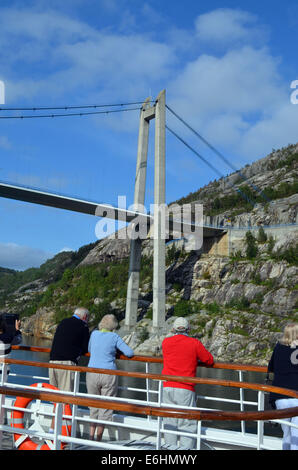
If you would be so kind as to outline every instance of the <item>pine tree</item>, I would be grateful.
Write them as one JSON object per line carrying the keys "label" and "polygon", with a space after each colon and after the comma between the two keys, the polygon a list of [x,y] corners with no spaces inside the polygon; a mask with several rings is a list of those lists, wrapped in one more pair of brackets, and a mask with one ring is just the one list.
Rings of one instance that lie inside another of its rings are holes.
{"label": "pine tree", "polygon": [[265,243],[267,240],[267,236],[263,228],[264,227],[260,227],[258,233],[258,237],[257,239],[259,243]]}
{"label": "pine tree", "polygon": [[258,252],[257,243],[256,245],[256,240],[250,231],[246,233],[246,254],[247,258],[251,259],[256,257]]}

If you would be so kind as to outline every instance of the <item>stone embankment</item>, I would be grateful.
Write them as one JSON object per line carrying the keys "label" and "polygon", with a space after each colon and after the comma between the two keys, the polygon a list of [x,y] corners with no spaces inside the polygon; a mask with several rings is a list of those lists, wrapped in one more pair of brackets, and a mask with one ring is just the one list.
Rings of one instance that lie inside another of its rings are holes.
{"label": "stone embankment", "polygon": [[[281,323],[275,319],[265,315],[257,315],[235,310],[228,313],[214,314],[203,310],[198,314],[194,314],[188,317],[191,327],[190,335],[198,338],[213,355],[217,362],[224,362],[250,364],[267,365],[272,353],[273,347],[280,338],[281,334],[279,330]],[[125,341],[133,348],[136,354],[145,355],[162,356],[162,342],[165,337],[172,334],[172,325],[175,318],[172,317],[166,321],[166,331],[162,334],[148,335],[148,339],[144,340],[144,333],[150,329],[151,324],[151,320],[142,320],[133,333],[124,336]]]}

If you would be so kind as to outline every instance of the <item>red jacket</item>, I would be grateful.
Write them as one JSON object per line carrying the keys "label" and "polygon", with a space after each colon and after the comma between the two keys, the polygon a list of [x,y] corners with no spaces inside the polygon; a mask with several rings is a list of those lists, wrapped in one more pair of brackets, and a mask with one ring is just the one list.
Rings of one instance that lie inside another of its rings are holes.
{"label": "red jacket", "polygon": [[[214,361],[212,354],[208,351],[198,339],[182,334],[175,334],[174,336],[165,338],[162,344],[163,360],[164,367],[161,374],[188,377],[196,377],[196,369],[198,365],[198,361],[200,361],[207,365],[212,365]],[[167,387],[181,388],[185,389],[194,390],[195,385],[190,383],[184,383],[165,381],[163,385]]]}

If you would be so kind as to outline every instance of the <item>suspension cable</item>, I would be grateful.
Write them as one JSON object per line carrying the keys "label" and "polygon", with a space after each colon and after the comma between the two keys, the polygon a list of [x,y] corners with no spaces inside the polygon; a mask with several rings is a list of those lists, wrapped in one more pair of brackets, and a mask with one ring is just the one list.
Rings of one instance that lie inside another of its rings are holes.
{"label": "suspension cable", "polygon": [[[169,131],[179,140],[187,147],[197,156],[207,165],[215,172],[221,177],[225,178],[225,176],[215,167],[199,153],[191,146],[180,136],[174,131],[166,125],[166,129]],[[250,200],[248,196],[244,193],[232,183],[230,183],[227,179],[228,184],[233,188],[245,199],[252,205],[254,206],[255,204],[254,202]]]}
{"label": "suspension cable", "polygon": [[[135,105],[142,104],[144,103],[141,101],[136,101],[134,102],[107,104],[100,104],[78,105],[55,106],[45,106],[23,107],[0,107],[0,111],[26,111],[47,110],[59,110],[78,109],[95,108],[114,107],[118,106],[118,107]],[[150,102],[154,102],[151,99]]]}
{"label": "suspension cable", "polygon": [[79,116],[93,115],[108,114],[122,112],[139,110],[142,108],[139,107],[135,108],[131,108],[123,109],[111,110],[88,112],[73,113],[45,114],[41,114],[14,116],[6,116],[8,115],[2,116],[0,114],[0,119],[18,119],[39,118],[54,118],[58,117]]}
{"label": "suspension cable", "polygon": [[238,172],[240,177],[246,181],[255,191],[259,192],[262,197],[268,202],[272,201],[256,186],[250,182],[248,180],[245,175],[244,175],[220,152],[211,144],[199,133],[192,127],[182,118],[172,109],[167,105],[166,104],[167,109],[179,120],[190,130],[205,144],[223,160],[233,171]]}

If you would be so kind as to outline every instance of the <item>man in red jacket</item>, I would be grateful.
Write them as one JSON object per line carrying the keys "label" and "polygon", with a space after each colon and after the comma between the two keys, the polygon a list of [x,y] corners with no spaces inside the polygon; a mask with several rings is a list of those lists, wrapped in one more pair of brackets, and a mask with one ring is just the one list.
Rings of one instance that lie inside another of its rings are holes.
{"label": "man in red jacket", "polygon": [[[198,339],[188,336],[189,328],[189,324],[186,318],[182,317],[178,317],[175,321],[173,327],[174,335],[165,338],[162,344],[163,358],[163,367],[162,374],[175,376],[192,377],[196,377],[196,369],[199,361],[209,366],[213,365],[214,361],[212,354],[208,351]],[[182,406],[186,408],[191,407],[196,407],[195,388],[194,384],[187,382],[165,381],[163,385],[163,403]],[[172,418],[164,418],[164,428],[173,431],[180,431],[186,433],[196,433],[197,421]],[[195,437],[180,436],[180,447],[191,449],[195,447]],[[165,443],[171,445],[177,445],[178,435],[174,434],[165,433]]]}

